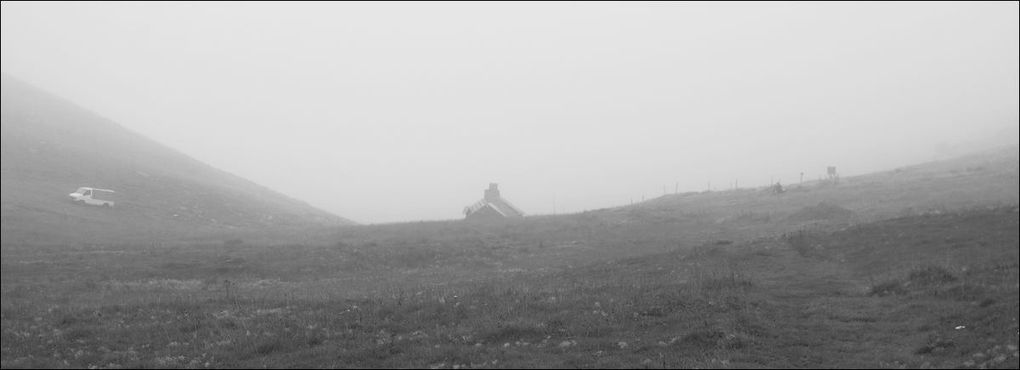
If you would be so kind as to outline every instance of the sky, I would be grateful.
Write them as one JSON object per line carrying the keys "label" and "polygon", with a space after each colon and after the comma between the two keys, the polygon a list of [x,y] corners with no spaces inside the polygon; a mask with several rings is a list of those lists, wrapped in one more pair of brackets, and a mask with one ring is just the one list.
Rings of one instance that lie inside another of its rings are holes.
{"label": "sky", "polygon": [[479,200],[489,183],[498,183],[504,197],[529,214],[569,213],[628,204],[667,193],[764,186],[775,180],[787,185],[824,176],[826,166],[836,166],[844,177],[938,159],[984,146],[1018,143],[1019,59],[1018,2],[821,2],[815,3],[623,2],[396,3],[312,2],[90,2],[2,2],[2,71],[63,97],[197,159],[356,222],[380,223],[461,218],[463,208]]}

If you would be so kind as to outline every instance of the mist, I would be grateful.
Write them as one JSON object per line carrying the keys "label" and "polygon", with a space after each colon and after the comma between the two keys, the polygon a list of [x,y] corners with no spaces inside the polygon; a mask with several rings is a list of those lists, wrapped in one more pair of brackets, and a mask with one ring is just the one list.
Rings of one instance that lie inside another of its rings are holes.
{"label": "mist", "polygon": [[2,3],[2,71],[66,98],[192,157],[362,224],[460,218],[463,207],[479,199],[488,183],[499,183],[504,196],[528,214],[566,213],[627,204],[667,193],[797,182],[823,176],[826,166],[837,166],[843,176],[879,171],[1018,141],[1019,41],[1018,3],[265,3]]}

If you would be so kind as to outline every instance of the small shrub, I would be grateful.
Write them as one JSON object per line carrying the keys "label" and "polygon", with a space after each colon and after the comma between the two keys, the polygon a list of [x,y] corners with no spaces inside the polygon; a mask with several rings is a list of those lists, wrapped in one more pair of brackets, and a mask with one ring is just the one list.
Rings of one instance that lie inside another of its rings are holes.
{"label": "small shrub", "polygon": [[681,341],[683,344],[704,349],[710,349],[719,347],[721,341],[725,339],[726,335],[722,332],[717,330],[700,330],[688,334],[683,337]]}
{"label": "small shrub", "polygon": [[254,353],[258,355],[265,356],[277,352],[285,352],[290,349],[290,345],[282,340],[278,338],[274,338],[267,341],[264,341],[256,345],[254,349]]}
{"label": "small shrub", "polygon": [[314,347],[323,344],[325,340],[320,336],[316,335],[312,335],[305,338],[305,344],[309,347]]}
{"label": "small shrub", "polygon": [[95,337],[96,333],[90,328],[77,327],[69,330],[64,333],[65,340],[70,341],[75,341],[81,339],[90,339]]}
{"label": "small shrub", "polygon": [[740,331],[747,334],[758,337],[767,336],[769,332],[769,329],[759,323],[754,319],[743,313],[737,313],[734,323],[735,328]]}
{"label": "small shrub", "polygon": [[946,349],[953,348],[956,344],[950,339],[946,339],[937,334],[930,335],[926,344],[916,349],[914,353],[918,355],[923,355],[937,353],[945,351]]}
{"label": "small shrub", "polygon": [[640,315],[648,317],[665,317],[667,314],[666,309],[662,307],[656,306],[657,307],[652,307],[640,312]]}
{"label": "small shrub", "polygon": [[908,279],[909,282],[914,285],[925,286],[938,286],[957,281],[957,278],[945,268],[937,266],[926,266],[914,270],[909,274]]}
{"label": "small shrub", "polygon": [[899,295],[906,294],[907,290],[901,281],[897,280],[889,280],[872,286],[869,290],[869,295],[882,297],[892,295]]}
{"label": "small shrub", "polygon": [[795,251],[802,257],[810,257],[816,255],[816,248],[812,244],[809,236],[804,231],[793,233],[785,234],[783,238],[788,246]]}
{"label": "small shrub", "polygon": [[238,322],[233,319],[227,318],[220,320],[217,322],[217,326],[222,329],[231,330],[236,329],[241,327],[242,326],[238,324]]}
{"label": "small shrub", "polygon": [[[941,296],[960,301],[975,301],[987,299],[990,294],[987,289],[981,286],[969,284],[959,284],[949,288],[940,293]],[[986,304],[989,305],[994,304],[994,302]]]}
{"label": "small shrub", "polygon": [[205,323],[195,320],[189,321],[181,324],[177,329],[182,333],[191,333],[199,331],[205,327]]}
{"label": "small shrub", "polygon": [[[939,287],[957,281],[957,278],[945,268],[937,266],[925,266],[911,271],[905,279],[897,279],[885,281],[871,286],[868,295],[877,296],[901,295],[909,293],[909,288],[926,288]],[[954,287],[946,292],[950,295],[959,295],[958,287]]]}
{"label": "small shrub", "polygon": [[704,292],[721,292],[735,290],[743,290],[753,287],[752,279],[744,275],[737,266],[722,266],[712,270],[696,275],[695,280],[695,287]]}
{"label": "small shrub", "polygon": [[554,318],[549,320],[544,323],[545,327],[547,328],[549,332],[558,333],[566,332],[568,328],[568,322],[567,322],[560,318]]}
{"label": "small shrub", "polygon": [[747,347],[753,344],[753,341],[745,335],[741,335],[729,334],[724,337],[719,343],[720,347],[732,350],[737,349],[742,349]]}

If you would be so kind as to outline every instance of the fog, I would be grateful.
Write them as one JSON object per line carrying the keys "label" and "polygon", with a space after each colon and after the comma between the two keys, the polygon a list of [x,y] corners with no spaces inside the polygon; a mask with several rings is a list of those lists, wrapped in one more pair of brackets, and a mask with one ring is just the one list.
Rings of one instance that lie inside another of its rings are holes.
{"label": "fog", "polygon": [[1018,141],[1020,12],[1016,2],[969,3],[140,3],[2,3],[2,71],[68,99],[199,160],[357,222],[374,223],[460,218],[463,207],[477,201],[490,182],[499,183],[503,196],[529,214],[561,213],[623,205],[668,193],[766,185],[774,179],[789,184],[824,176],[826,166],[836,166],[843,176],[874,172]]}

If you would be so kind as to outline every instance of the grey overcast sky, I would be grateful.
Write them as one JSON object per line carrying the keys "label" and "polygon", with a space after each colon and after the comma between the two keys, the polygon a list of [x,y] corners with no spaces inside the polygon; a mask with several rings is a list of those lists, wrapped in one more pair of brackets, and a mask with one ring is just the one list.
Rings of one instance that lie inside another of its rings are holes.
{"label": "grey overcast sky", "polygon": [[934,159],[977,146],[1018,142],[1018,2],[858,3],[459,3],[236,2],[224,3],[6,3],[2,5],[2,71],[50,91],[202,161],[355,221],[373,223],[460,218],[462,208],[480,199],[487,183],[498,182],[505,197],[530,214],[574,212],[624,204],[667,192],[728,188],[737,180],[741,186],[763,186],[773,179],[795,184],[801,171],[813,180],[834,164],[845,177]]}

